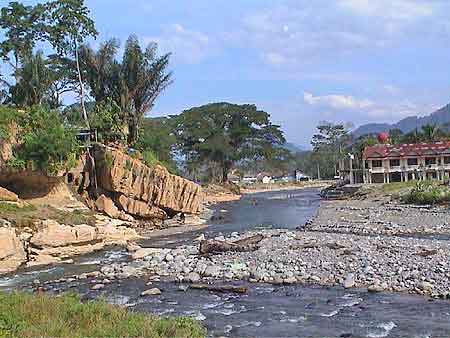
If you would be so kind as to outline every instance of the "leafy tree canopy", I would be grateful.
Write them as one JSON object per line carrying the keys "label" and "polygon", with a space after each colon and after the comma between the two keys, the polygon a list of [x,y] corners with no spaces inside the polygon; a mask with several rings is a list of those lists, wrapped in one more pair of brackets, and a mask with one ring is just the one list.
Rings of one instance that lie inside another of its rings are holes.
{"label": "leafy tree canopy", "polygon": [[283,133],[277,125],[272,124],[268,113],[258,109],[255,105],[248,104],[240,105],[228,103],[213,103],[187,110],[177,117],[177,124],[175,130],[178,145],[189,162],[200,164],[209,163],[218,165],[222,171],[220,179],[223,182],[227,180],[228,172],[238,161],[263,158],[268,159],[274,158],[278,146],[286,142]]}

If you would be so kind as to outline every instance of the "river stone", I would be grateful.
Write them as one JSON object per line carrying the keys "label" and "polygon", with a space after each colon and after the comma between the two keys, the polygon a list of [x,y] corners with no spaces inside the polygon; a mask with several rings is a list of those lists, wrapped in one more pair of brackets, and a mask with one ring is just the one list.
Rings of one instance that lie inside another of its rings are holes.
{"label": "river stone", "polygon": [[152,255],[153,256],[160,256],[168,252],[168,250],[167,249],[155,248],[143,248],[139,249],[132,254],[132,257],[134,260],[141,259],[148,256]]}
{"label": "river stone", "polygon": [[168,253],[165,257],[165,260],[168,262],[172,262],[174,260],[174,256],[172,254]]}
{"label": "river stone", "polygon": [[141,296],[146,296],[161,295],[161,293],[162,293],[160,289],[156,288],[153,288],[146,290],[141,293]]}
{"label": "river stone", "polygon": [[425,291],[429,291],[433,289],[433,284],[430,283],[426,281],[423,281],[420,285],[420,289],[421,289]]}
{"label": "river stone", "polygon": [[198,273],[194,272],[190,272],[185,278],[186,281],[193,283],[199,282],[201,280],[201,276]]}
{"label": "river stone", "polygon": [[355,275],[353,273],[349,273],[343,283],[344,288],[350,288],[354,287],[355,283]]}
{"label": "river stone", "polygon": [[220,276],[220,271],[221,271],[219,266],[215,265],[208,265],[206,269],[205,270],[203,275],[207,277],[213,277],[215,278]]}
{"label": "river stone", "polygon": [[99,290],[104,288],[106,286],[103,284],[95,284],[92,288],[92,290]]}

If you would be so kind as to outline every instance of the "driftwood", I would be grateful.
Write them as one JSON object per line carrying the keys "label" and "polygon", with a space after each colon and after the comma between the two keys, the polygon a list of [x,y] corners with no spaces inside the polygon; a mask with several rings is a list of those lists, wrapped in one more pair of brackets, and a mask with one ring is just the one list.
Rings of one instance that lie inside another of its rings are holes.
{"label": "driftwood", "polygon": [[439,252],[438,251],[433,249],[431,250],[425,249],[422,251],[415,254],[422,257],[426,257],[430,256],[435,255]]}
{"label": "driftwood", "polygon": [[242,294],[247,293],[248,289],[247,288],[242,286],[224,285],[223,286],[204,284],[192,284],[189,286],[191,289],[206,290],[216,292],[228,293],[229,292],[236,293],[240,293]]}
{"label": "driftwood", "polygon": [[256,235],[250,237],[235,241],[231,242],[214,240],[204,240],[200,242],[200,250],[199,248],[201,254],[210,254],[228,252],[242,252],[253,251],[258,248],[258,243],[265,237],[262,235]]}

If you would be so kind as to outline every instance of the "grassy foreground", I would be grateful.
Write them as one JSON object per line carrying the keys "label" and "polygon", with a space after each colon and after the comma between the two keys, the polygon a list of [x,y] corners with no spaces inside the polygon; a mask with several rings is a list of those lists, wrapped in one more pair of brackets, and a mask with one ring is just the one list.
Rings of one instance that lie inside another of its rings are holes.
{"label": "grassy foreground", "polygon": [[82,303],[77,296],[71,294],[58,297],[52,297],[41,294],[35,295],[20,293],[14,293],[10,294],[0,293],[0,337],[118,337],[146,337],[157,338],[162,337],[199,338],[205,336],[205,330],[196,322],[192,319],[186,318],[162,318],[136,313],[130,313],[125,309],[99,301],[94,301]]}

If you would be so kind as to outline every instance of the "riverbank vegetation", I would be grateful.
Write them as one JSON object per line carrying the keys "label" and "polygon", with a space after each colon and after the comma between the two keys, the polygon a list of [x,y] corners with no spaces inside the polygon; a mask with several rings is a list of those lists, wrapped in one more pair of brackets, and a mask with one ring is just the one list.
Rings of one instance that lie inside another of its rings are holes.
{"label": "riverbank vegetation", "polygon": [[70,294],[57,297],[52,297],[42,294],[11,293],[13,294],[0,293],[0,337],[91,337],[145,337],[158,338],[162,337],[197,338],[204,337],[206,332],[195,320],[187,318],[161,318],[143,314],[132,313],[123,308],[116,306],[110,305],[102,301],[91,301],[82,303],[77,296]]}
{"label": "riverbank vegetation", "polygon": [[407,193],[401,196],[402,201],[406,203],[412,204],[425,205],[430,205],[450,202],[450,188],[447,186],[438,185],[434,182],[428,181],[417,181],[412,189]]}

